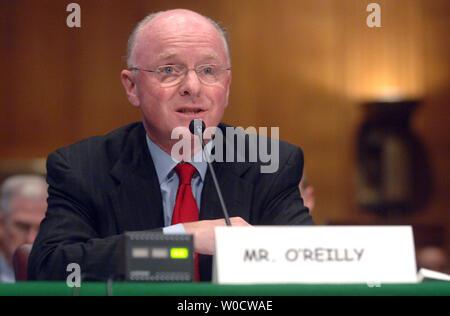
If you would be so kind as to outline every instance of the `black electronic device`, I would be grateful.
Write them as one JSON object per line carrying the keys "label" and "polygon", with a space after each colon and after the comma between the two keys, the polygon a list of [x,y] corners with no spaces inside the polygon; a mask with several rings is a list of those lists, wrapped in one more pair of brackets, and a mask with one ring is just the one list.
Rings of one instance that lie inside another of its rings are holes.
{"label": "black electronic device", "polygon": [[162,233],[147,231],[141,231],[137,232],[126,232],[123,236],[125,281],[132,281],[161,282],[192,282],[194,279],[194,262],[193,239],[193,235],[166,235]]}

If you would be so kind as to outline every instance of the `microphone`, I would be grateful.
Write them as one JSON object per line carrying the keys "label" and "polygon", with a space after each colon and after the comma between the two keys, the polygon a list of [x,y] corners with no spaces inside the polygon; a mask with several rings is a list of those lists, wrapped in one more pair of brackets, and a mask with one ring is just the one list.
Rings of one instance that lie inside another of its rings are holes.
{"label": "microphone", "polygon": [[205,155],[208,166],[212,176],[213,180],[220,202],[225,220],[227,226],[231,226],[231,224],[227,210],[222,195],[215,173],[214,169],[210,160],[211,160],[209,155],[205,149],[205,144],[203,138],[203,132],[205,131],[206,127],[205,123],[200,119],[194,119],[190,122],[189,129],[192,134],[197,135],[200,139],[202,147],[202,150]]}
{"label": "microphone", "polygon": [[195,135],[198,135],[200,138],[202,142],[202,148],[204,144],[203,141],[203,132],[205,131],[206,127],[205,123],[200,119],[193,119],[190,123],[189,128],[190,132]]}

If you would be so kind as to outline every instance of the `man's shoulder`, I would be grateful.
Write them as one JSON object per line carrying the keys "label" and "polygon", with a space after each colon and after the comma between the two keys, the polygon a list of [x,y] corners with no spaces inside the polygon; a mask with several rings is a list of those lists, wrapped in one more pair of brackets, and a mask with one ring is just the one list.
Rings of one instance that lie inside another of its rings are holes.
{"label": "man's shoulder", "polygon": [[[241,148],[245,148],[245,158],[251,158],[251,151],[253,150],[257,156],[257,161],[260,162],[267,159],[266,155],[277,155],[282,159],[288,159],[293,154],[300,155],[303,160],[303,153],[300,147],[288,142],[279,139],[279,133],[270,137],[263,134],[270,131],[267,129],[263,130],[264,133],[258,133],[261,131],[254,128],[249,128],[245,129],[229,125],[224,123],[220,123],[219,127],[225,140],[225,146],[227,146],[227,150],[231,147],[236,149],[237,153]],[[246,145],[242,146],[241,147],[242,143]]]}
{"label": "man's shoulder", "polygon": [[302,170],[304,161],[303,153],[300,147],[279,139],[277,134],[275,137],[268,137],[263,134],[259,134],[254,130],[238,128],[225,124],[220,123],[219,127],[222,133],[224,147],[222,151],[216,152],[215,158],[222,162],[226,162],[226,167],[238,174],[243,174],[250,168],[256,170],[260,173],[276,175],[284,166],[291,165],[294,169]]}
{"label": "man's shoulder", "polygon": [[136,132],[140,130],[143,126],[141,122],[134,122],[114,130],[104,135],[98,135],[83,139],[72,144],[61,148],[57,149],[57,151],[78,151],[82,149],[100,148],[101,146],[105,146],[114,149],[114,148],[121,149],[125,145],[128,138],[136,135]]}
{"label": "man's shoulder", "polygon": [[125,147],[141,141],[140,138],[144,139],[145,133],[142,122],[134,122],[121,127],[108,133],[108,134],[90,137],[79,141],[73,144],[58,149],[48,156],[60,155],[74,162],[99,161],[118,159],[116,158],[124,151]]}

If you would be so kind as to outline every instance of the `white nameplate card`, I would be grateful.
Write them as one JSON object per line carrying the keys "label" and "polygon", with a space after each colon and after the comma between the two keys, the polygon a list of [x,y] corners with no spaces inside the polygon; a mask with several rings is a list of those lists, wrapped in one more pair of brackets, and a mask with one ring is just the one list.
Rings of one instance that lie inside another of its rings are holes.
{"label": "white nameplate card", "polygon": [[213,280],[221,284],[293,283],[418,283],[412,227],[408,226],[258,226],[256,227],[217,227],[215,233],[216,252],[214,257]]}

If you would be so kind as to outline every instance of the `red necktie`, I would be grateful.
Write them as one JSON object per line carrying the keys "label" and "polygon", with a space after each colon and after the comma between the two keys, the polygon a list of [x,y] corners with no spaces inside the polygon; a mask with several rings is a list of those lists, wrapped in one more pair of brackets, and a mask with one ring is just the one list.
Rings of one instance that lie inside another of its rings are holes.
{"label": "red necktie", "polygon": [[[179,185],[177,193],[175,206],[173,212],[171,225],[182,223],[198,221],[199,217],[199,213],[197,204],[192,192],[191,181],[194,174],[196,170],[195,167],[188,163],[180,163],[174,168],[178,175],[179,179]],[[198,255],[199,254],[195,253],[195,280],[200,281],[199,275],[198,260]]]}

